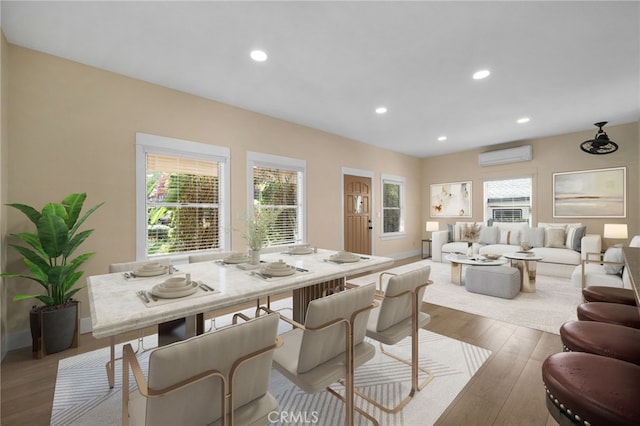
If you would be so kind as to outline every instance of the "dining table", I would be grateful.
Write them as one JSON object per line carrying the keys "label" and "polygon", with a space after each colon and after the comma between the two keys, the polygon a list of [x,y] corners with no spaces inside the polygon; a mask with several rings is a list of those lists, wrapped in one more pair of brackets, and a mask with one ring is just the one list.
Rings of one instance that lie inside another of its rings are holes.
{"label": "dining table", "polygon": [[[293,254],[285,249],[280,252],[262,253],[260,265],[226,263],[221,260],[182,264],[167,269],[166,273],[155,276],[140,276],[133,271],[90,276],[87,280],[92,329],[93,336],[97,338],[110,338],[110,358],[107,363],[107,373],[110,388],[114,386],[115,345],[117,336],[156,325],[160,331],[162,325],[188,318],[195,318],[196,323],[201,323],[204,313],[230,309],[251,302],[259,302],[277,294],[292,293],[293,319],[303,323],[307,304],[314,299],[323,296],[327,290],[336,287],[344,288],[347,277],[385,269],[393,264],[393,258],[368,255],[357,255],[347,261],[335,260],[340,251],[325,249],[316,249],[304,254]],[[193,288],[183,297],[156,297],[165,294],[157,291],[170,280],[179,277],[193,283]],[[276,262],[285,263],[291,270],[289,274],[272,276],[264,273],[266,267]],[[197,325],[190,335],[201,334],[204,328]]]}

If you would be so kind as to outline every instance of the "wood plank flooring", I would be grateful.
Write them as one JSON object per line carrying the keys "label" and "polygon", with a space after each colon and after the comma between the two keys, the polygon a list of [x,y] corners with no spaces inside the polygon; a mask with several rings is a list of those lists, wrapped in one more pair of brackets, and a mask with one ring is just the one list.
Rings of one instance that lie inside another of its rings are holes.
{"label": "wood plank flooring", "polygon": [[[423,309],[433,317],[426,328],[437,333],[492,350],[490,357],[438,420],[435,425],[557,425],[546,409],[544,390],[541,377],[541,364],[548,355],[562,350],[561,341],[558,335],[526,328],[431,304],[425,303]],[[49,425],[58,363],[60,359],[108,346],[108,339],[94,339],[89,333],[81,336],[79,348],[48,356],[41,360],[33,360],[30,347],[8,352],[0,367],[1,418],[0,422],[3,426],[22,425]],[[135,339],[136,333],[120,337],[119,342]]]}

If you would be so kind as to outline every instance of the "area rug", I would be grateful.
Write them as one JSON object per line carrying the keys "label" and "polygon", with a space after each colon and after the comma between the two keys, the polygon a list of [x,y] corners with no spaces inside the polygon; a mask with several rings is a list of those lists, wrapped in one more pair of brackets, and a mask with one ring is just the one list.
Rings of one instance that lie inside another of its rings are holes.
{"label": "area rug", "polygon": [[[561,325],[568,320],[577,320],[576,308],[582,302],[581,289],[573,286],[570,279],[547,276],[538,274],[536,278],[536,293],[525,293],[521,292],[513,299],[505,299],[479,294],[467,292],[465,287],[456,285],[451,282],[451,265],[429,260],[422,260],[390,269],[396,273],[401,273],[427,265],[431,267],[430,279],[434,282],[426,289],[423,301],[434,304],[494,319],[517,325],[557,334]],[[375,279],[374,274],[348,281],[361,285]]]}
{"label": "area rug", "polygon": [[[400,413],[393,415],[383,413],[361,399],[356,400],[357,404],[378,419],[382,425],[429,425],[434,423],[446,408],[490,355],[491,351],[434,333],[420,329],[420,365],[432,371],[435,377]],[[51,421],[51,425],[121,425],[121,362],[116,363],[116,383],[113,390],[108,388],[104,364],[109,358],[108,347],[84,354],[64,359],[59,362]],[[279,400],[280,411],[272,416],[273,425],[306,425],[310,424],[325,425],[344,424],[344,404],[326,392],[310,395],[299,389],[273,369],[268,390]],[[376,357],[357,370],[356,384],[358,389],[390,405],[394,404],[408,392],[410,385],[410,367],[400,363],[382,354],[377,350]],[[410,357],[410,340],[406,339],[398,344],[386,349],[406,358]],[[145,339],[145,347],[154,347],[157,343],[157,336],[150,336]],[[139,357],[143,370],[146,370],[149,352],[143,352]],[[358,415],[356,419],[356,424],[370,424]],[[131,387],[135,389],[135,383],[131,377]],[[225,320],[218,320],[216,324],[221,325]]]}

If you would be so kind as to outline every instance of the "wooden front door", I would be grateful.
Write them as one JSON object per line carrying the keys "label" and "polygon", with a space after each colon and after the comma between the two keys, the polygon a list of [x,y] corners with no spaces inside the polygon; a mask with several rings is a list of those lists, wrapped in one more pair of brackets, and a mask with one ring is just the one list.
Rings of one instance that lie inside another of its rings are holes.
{"label": "wooden front door", "polygon": [[344,250],[351,252],[365,254],[372,254],[371,239],[372,226],[371,217],[371,179],[364,177],[345,175],[344,178]]}

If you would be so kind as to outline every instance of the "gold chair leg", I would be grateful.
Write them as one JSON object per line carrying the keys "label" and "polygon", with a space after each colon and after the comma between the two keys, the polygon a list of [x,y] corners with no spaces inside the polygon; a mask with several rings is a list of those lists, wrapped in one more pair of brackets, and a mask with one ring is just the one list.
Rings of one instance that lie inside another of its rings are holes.
{"label": "gold chair leg", "polygon": [[[379,426],[379,423],[377,419],[376,419],[371,415],[359,407],[358,407],[354,405],[353,409],[366,418],[371,421],[374,426]],[[346,398],[337,391],[330,387],[327,387],[326,390],[332,395],[336,397],[346,404]]]}

